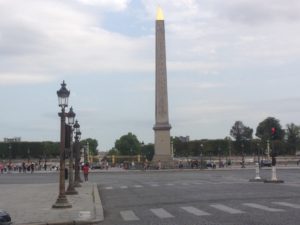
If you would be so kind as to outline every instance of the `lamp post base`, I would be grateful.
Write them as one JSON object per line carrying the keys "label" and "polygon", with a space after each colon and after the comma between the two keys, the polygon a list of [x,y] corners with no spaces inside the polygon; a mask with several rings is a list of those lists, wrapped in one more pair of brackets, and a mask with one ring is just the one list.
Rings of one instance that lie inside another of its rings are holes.
{"label": "lamp post base", "polygon": [[74,189],[74,185],[69,185],[66,192],[64,193],[67,195],[75,195],[79,193]]}
{"label": "lamp post base", "polygon": [[51,208],[57,208],[61,209],[62,208],[72,208],[72,206],[68,201],[66,197],[67,196],[59,195],[57,199],[55,204],[51,206],[53,207]]}

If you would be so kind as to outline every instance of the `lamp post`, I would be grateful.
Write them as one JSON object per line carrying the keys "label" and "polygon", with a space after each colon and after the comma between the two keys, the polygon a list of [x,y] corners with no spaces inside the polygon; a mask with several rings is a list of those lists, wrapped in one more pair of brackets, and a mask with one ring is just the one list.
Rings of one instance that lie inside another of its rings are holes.
{"label": "lamp post", "polygon": [[80,183],[83,181],[80,178],[80,145],[79,141],[81,136],[80,127],[80,126],[77,120],[76,121],[74,125],[75,135],[75,176],[74,187],[81,187]]}
{"label": "lamp post", "polygon": [[71,195],[78,194],[74,187],[74,181],[73,164],[73,157],[74,153],[73,142],[73,133],[74,129],[73,128],[75,115],[76,115],[73,111],[73,110],[72,106],[67,114],[68,122],[68,123],[70,127],[70,138],[69,163],[69,184],[66,193],[67,195]]}
{"label": "lamp post", "polygon": [[173,161],[174,159],[174,150],[173,145],[173,141],[171,138],[170,143],[171,147],[170,145],[171,149],[171,155]]}
{"label": "lamp post", "polygon": [[223,167],[222,166],[221,161],[221,150],[220,146],[218,146],[218,150],[219,162],[219,168]]}
{"label": "lamp post", "polygon": [[8,147],[9,149],[9,160],[8,171],[10,171],[12,167],[11,167],[12,153],[12,149],[11,151],[12,147],[10,143]]}
{"label": "lamp post", "polygon": [[68,98],[70,94],[70,91],[66,89],[66,85],[64,81],[62,82],[60,90],[57,91],[57,94],[59,103],[59,107],[61,107],[61,112],[57,115],[59,115],[61,119],[60,138],[60,166],[59,187],[59,194],[57,199],[55,203],[52,207],[53,208],[71,208],[72,206],[68,201],[65,194],[65,109],[68,105]]}
{"label": "lamp post", "polygon": [[260,145],[261,144],[257,143],[257,161],[260,169]]}
{"label": "lamp post", "polygon": [[244,144],[243,143],[241,144],[242,150],[242,168],[245,168],[245,164],[244,151]]}
{"label": "lamp post", "polygon": [[203,169],[204,168],[203,161],[203,148],[204,146],[202,142],[200,145],[200,169]]}

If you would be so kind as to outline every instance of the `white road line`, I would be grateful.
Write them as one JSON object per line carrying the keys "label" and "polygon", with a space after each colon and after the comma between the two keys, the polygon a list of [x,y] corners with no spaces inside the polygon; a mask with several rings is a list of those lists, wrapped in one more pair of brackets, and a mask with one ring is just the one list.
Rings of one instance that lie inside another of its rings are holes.
{"label": "white road line", "polygon": [[162,219],[168,218],[172,218],[175,217],[168,212],[162,208],[158,208],[156,209],[151,209],[149,210],[158,217]]}
{"label": "white road line", "polygon": [[105,187],[106,190],[112,190],[114,188],[112,187]]}
{"label": "white road line", "polygon": [[236,209],[220,204],[211,204],[210,206],[219,210],[232,214],[239,214],[244,213],[243,211]]}
{"label": "white road line", "polygon": [[272,208],[262,205],[254,203],[243,203],[243,205],[250,207],[259,209],[264,210],[270,212],[279,212],[284,211],[286,210],[280,209]]}
{"label": "white road line", "polygon": [[203,185],[205,183],[201,182],[193,182],[193,184],[198,185]]}
{"label": "white road line", "polygon": [[289,207],[297,209],[300,209],[300,204],[295,204],[284,202],[272,202],[273,204],[277,204],[277,205]]}
{"label": "white road line", "polygon": [[174,186],[174,184],[172,183],[168,183],[164,185],[168,186]]}
{"label": "white road line", "polygon": [[203,211],[191,206],[188,206],[184,207],[180,207],[187,212],[197,216],[203,216],[210,215],[210,213],[208,213],[204,211]]}
{"label": "white road line", "polygon": [[155,187],[159,187],[161,185],[157,184],[152,184],[149,186]]}
{"label": "white road line", "polygon": [[89,211],[80,211],[79,214],[79,219],[83,219],[82,220],[86,219],[90,219],[91,217],[91,212]]}
{"label": "white road line", "polygon": [[127,189],[129,187],[127,186],[123,185],[125,186],[120,186],[121,189]]}
{"label": "white road line", "polygon": [[140,185],[134,185],[135,188],[142,188],[144,186]]}
{"label": "white road line", "polygon": [[128,221],[135,221],[140,220],[134,213],[134,212],[130,210],[125,210],[127,211],[122,211],[120,212],[121,216],[123,219],[123,220]]}

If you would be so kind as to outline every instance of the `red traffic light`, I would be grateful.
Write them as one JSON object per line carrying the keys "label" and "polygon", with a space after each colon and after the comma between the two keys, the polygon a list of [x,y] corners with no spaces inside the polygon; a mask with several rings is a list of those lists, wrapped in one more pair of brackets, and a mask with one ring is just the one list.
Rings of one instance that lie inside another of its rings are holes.
{"label": "red traffic light", "polygon": [[273,126],[271,129],[272,134],[274,135],[276,131],[276,130]]}

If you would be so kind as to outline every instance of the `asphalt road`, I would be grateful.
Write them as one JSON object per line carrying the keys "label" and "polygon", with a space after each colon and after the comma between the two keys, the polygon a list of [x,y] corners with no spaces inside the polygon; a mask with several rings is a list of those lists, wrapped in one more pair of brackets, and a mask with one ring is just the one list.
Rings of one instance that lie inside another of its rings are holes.
{"label": "asphalt road", "polygon": [[[191,225],[195,224],[208,225],[295,225],[300,224],[300,169],[278,169],[278,177],[284,180],[285,184],[276,184],[254,183],[249,182],[249,178],[254,178],[254,170],[244,169],[235,170],[171,171],[151,171],[90,173],[89,181],[97,183],[103,206],[105,219],[101,224],[106,225],[120,224],[131,225],[150,225],[170,224]],[[0,175],[0,184],[14,184],[18,185],[34,183],[58,183],[58,173],[35,173],[33,174],[8,174]],[[271,169],[264,169],[261,173],[262,178],[271,178]]]}
{"label": "asphalt road", "polygon": [[[118,173],[104,173],[98,176],[99,189],[104,209],[105,221],[101,224],[108,225],[117,224],[144,225],[154,224],[187,225],[197,224],[210,225],[294,225],[300,224],[300,171],[298,170],[282,170],[278,171],[278,177],[287,181],[283,184],[270,184],[249,182],[249,178],[254,178],[254,170],[211,171],[154,172],[139,172],[122,174]],[[271,170],[262,170],[262,177],[267,178],[271,176]]]}

